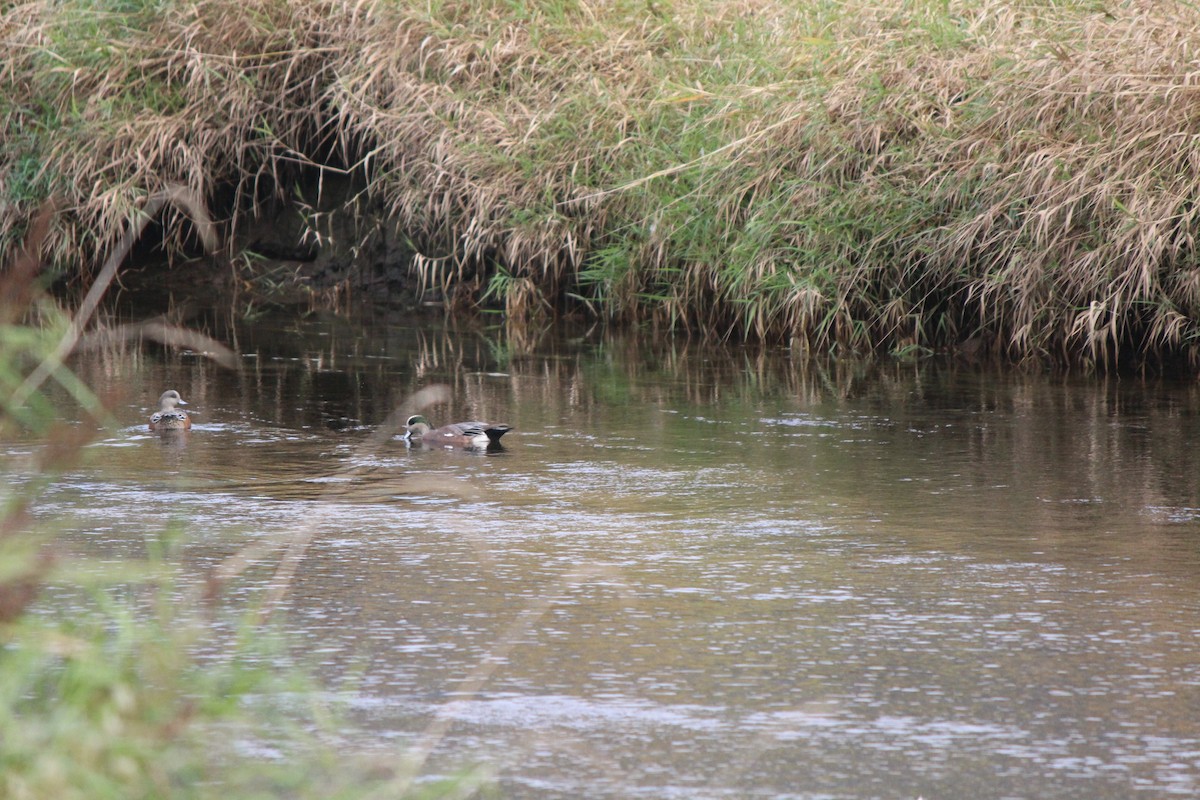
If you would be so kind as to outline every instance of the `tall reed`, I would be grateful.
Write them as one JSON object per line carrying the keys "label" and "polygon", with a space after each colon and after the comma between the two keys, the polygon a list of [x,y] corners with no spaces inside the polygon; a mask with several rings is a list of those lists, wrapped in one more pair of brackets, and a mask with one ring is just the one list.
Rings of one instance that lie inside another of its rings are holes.
{"label": "tall reed", "polygon": [[[41,197],[61,192],[75,213],[52,239],[59,263],[76,264],[105,249],[104,232],[170,182],[218,204],[231,249],[250,214],[271,196],[291,197],[298,179],[347,170],[366,177],[370,199],[414,243],[413,278],[450,296],[488,297],[516,315],[555,309],[681,327],[708,336],[761,338],[821,349],[990,348],[1006,357],[1105,364],[1197,357],[1200,282],[1193,231],[1198,190],[1195,41],[1200,11],[1184,3],[915,2],[769,3],[760,0],[630,3],[376,0],[372,2],[35,0],[9,5],[0,25],[10,56],[3,71],[0,235],[13,241]],[[168,253],[188,248],[188,227],[166,225]]]}

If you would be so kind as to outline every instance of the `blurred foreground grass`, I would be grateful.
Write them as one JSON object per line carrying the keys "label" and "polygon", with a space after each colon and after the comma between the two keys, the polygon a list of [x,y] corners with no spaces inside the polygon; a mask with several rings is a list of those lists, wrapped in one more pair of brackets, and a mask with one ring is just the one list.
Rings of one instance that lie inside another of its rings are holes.
{"label": "blurred foreground grass", "polygon": [[[417,780],[422,760],[405,751],[373,756],[341,752],[334,744],[349,732],[326,691],[300,669],[284,668],[289,643],[255,608],[226,602],[234,577],[188,574],[176,556],[183,531],[167,531],[148,547],[146,560],[117,567],[81,562],[57,542],[52,522],[36,511],[42,493],[85,458],[87,445],[112,426],[110,410],[118,399],[97,396],[63,364],[63,343],[87,321],[78,309],[73,316],[41,288],[36,246],[28,247],[0,268],[0,442],[21,442],[0,464],[6,478],[0,486],[0,797],[15,800],[173,798],[395,798],[469,796],[481,787],[472,774],[435,781]],[[55,382],[65,389],[75,408],[57,408],[45,387]],[[28,241],[38,243],[53,215],[48,209],[31,229]]]}

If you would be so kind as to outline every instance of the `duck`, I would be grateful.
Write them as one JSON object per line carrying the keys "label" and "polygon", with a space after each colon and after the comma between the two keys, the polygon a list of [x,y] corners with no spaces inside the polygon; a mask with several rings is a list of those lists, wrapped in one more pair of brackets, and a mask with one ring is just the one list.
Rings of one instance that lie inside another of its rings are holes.
{"label": "duck", "polygon": [[472,450],[501,448],[501,436],[513,429],[510,425],[471,421],[449,424],[435,429],[423,415],[413,415],[407,419],[404,437],[410,444],[417,443],[427,447],[459,448]]}
{"label": "duck", "polygon": [[176,407],[180,405],[187,405],[177,390],[171,389],[164,392],[159,399],[160,409],[149,418],[149,430],[154,431],[188,430],[192,424],[190,416],[184,411]]}

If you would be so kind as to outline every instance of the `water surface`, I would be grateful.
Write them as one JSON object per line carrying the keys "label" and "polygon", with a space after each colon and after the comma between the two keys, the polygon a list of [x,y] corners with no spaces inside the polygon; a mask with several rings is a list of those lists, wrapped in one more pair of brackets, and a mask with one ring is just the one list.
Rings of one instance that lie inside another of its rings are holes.
{"label": "water surface", "polygon": [[[258,544],[265,566],[245,571],[234,596],[253,603],[276,591],[296,653],[348,707],[358,728],[345,747],[388,752],[429,744],[428,776],[480,761],[494,765],[501,795],[514,798],[1153,797],[1200,794],[1200,419],[1194,384],[1004,373],[950,364],[794,360],[785,352],[579,332],[531,335],[410,320],[333,317],[242,324],[218,334],[237,342],[243,368],[226,371],[195,355],[139,350],[107,352],[76,365],[94,387],[124,390],[121,426],[92,447],[92,462],[49,490],[39,511],[78,553],[108,561],[141,556],[161,529],[180,527],[188,566],[199,576]],[[453,397],[424,412],[435,421],[481,418],[515,425],[500,453],[409,450],[401,441],[369,442],[391,412],[421,387],[445,383]],[[164,388],[178,388],[197,413],[190,435],[165,439],[143,429],[154,400]],[[14,475],[32,442],[12,442],[5,455]],[[296,571],[281,577],[275,566],[290,545]]]}

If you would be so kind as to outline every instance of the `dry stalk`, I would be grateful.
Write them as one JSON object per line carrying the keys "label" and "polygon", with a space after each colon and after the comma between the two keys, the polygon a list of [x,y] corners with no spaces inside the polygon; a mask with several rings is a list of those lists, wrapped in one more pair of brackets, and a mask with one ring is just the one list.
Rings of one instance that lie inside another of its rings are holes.
{"label": "dry stalk", "polygon": [[[33,155],[41,166],[27,181],[51,183],[75,215],[51,236],[58,257],[114,250],[105,238],[167,184],[207,200],[231,186],[230,234],[268,198],[284,196],[303,173],[347,168],[368,178],[370,193],[416,245],[415,280],[446,295],[483,291],[502,269],[515,293],[536,286],[542,301],[514,297],[508,311],[531,314],[568,296],[609,319],[653,316],[687,328],[763,339],[804,337],[815,347],[889,347],[911,338],[944,345],[985,330],[1017,358],[1082,346],[1081,357],[1114,360],[1133,347],[1198,355],[1200,309],[1193,279],[1200,208],[1200,125],[1193,110],[1200,83],[1193,50],[1200,12],[1184,4],[1131,2],[1106,15],[1069,4],[851,2],[784,6],[751,0],[641,7],[582,5],[441,4],[199,0],[183,12],[126,25],[113,15],[104,59],[64,35],[81,13],[70,5],[19,4],[0,22],[12,56],[0,74],[15,93],[35,91],[3,112],[14,134],[36,129],[34,100],[55,110],[59,131],[31,150],[9,146],[0,165],[0,182],[17,187],[20,159]],[[14,238],[22,220],[20,202],[0,213],[0,234]],[[170,252],[185,245],[180,226],[167,226]],[[1108,309],[1104,325],[1087,322],[1094,303]]]}

